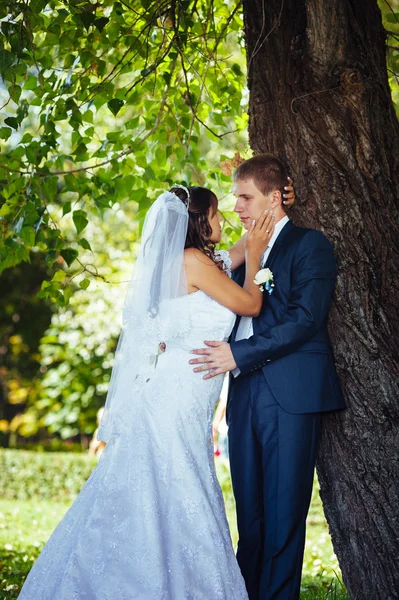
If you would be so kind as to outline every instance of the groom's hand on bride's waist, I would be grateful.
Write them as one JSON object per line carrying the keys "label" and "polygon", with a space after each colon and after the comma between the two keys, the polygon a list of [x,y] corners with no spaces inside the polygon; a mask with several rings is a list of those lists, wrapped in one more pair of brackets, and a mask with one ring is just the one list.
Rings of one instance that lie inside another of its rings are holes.
{"label": "groom's hand on bride's waist", "polygon": [[201,365],[193,369],[197,373],[207,371],[209,372],[202,379],[208,379],[235,369],[237,368],[237,366],[230,348],[230,344],[225,342],[209,341],[203,341],[208,348],[190,350],[192,354],[200,355],[199,358],[189,360],[191,365]]}

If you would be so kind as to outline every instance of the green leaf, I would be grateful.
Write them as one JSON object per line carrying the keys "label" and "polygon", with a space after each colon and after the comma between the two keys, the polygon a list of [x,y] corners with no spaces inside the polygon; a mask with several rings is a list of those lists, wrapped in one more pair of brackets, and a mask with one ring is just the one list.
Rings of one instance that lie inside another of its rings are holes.
{"label": "green leaf", "polygon": [[88,223],[87,215],[86,211],[80,210],[78,210],[73,212],[73,220],[78,234],[80,234],[87,225]]}
{"label": "green leaf", "polygon": [[92,251],[90,244],[85,238],[81,238],[78,243],[85,249]]}
{"label": "green leaf", "polygon": [[90,280],[86,278],[85,278],[79,284],[82,289],[86,289],[88,288],[90,284]]}
{"label": "green leaf", "polygon": [[52,278],[52,281],[61,282],[62,282],[65,280],[66,276],[66,272],[61,269],[58,269]]}
{"label": "green leaf", "polygon": [[0,216],[5,216],[10,213],[11,209],[11,207],[7,204],[3,204],[3,205],[0,209]]}
{"label": "green leaf", "polygon": [[50,178],[46,178],[43,184],[42,188],[47,198],[52,201],[54,200],[57,194],[58,188],[58,181],[57,177],[48,177]]}
{"label": "green leaf", "polygon": [[149,166],[145,168],[145,173],[144,173],[146,180],[156,180],[157,178],[154,171],[151,166]]}
{"label": "green leaf", "polygon": [[33,138],[31,134],[29,133],[25,133],[22,138],[21,143],[27,143],[31,142]]}
{"label": "green leaf", "polygon": [[46,6],[48,4],[48,0],[31,0],[30,3],[29,7],[32,12],[32,13],[37,14],[41,12]]}
{"label": "green leaf", "polygon": [[9,89],[10,96],[15,103],[18,103],[18,101],[21,95],[22,89],[19,85],[13,85],[15,86],[11,86]]}
{"label": "green leaf", "polygon": [[75,155],[77,160],[82,162],[88,159],[88,154],[86,145],[84,143],[80,143],[74,152]]}
{"label": "green leaf", "polygon": [[43,291],[51,287],[51,282],[50,282],[46,280],[44,280],[41,285],[41,290]]}
{"label": "green leaf", "polygon": [[14,129],[16,129],[17,130],[19,126],[19,121],[14,117],[9,117],[4,120],[4,122],[7,126],[8,125]]}
{"label": "green leaf", "polygon": [[76,258],[78,257],[79,253],[77,250],[68,248],[67,249],[63,249],[60,253],[61,255],[69,266],[73,263]]}
{"label": "green leaf", "polygon": [[1,127],[0,130],[0,139],[2,139],[6,140],[10,137],[12,133],[12,129],[11,129],[7,127]]}
{"label": "green leaf", "polygon": [[90,110],[88,110],[82,114],[82,120],[85,122],[93,123],[93,112]]}
{"label": "green leaf", "polygon": [[25,242],[27,246],[31,247],[34,246],[35,242],[35,231],[33,227],[31,226],[23,226],[20,233],[20,238]]}
{"label": "green leaf", "polygon": [[108,102],[107,105],[108,107],[114,115],[115,116],[116,116],[124,104],[125,103],[121,100],[117,98],[114,98]]}
{"label": "green leaf", "polygon": [[72,206],[72,205],[71,201],[67,201],[63,206],[63,216],[68,213],[71,212]]}
{"label": "green leaf", "polygon": [[95,20],[95,15],[92,13],[85,12],[79,14],[79,18],[84,25],[87,30],[88,30]]}
{"label": "green leaf", "polygon": [[101,17],[95,20],[94,19],[94,24],[99,31],[101,32],[105,26],[109,21],[109,18],[105,17]]}
{"label": "green leaf", "polygon": [[70,287],[66,287],[64,291],[64,302],[63,304],[64,306],[69,304],[69,301],[72,296],[73,292],[72,288]]}
{"label": "green leaf", "polygon": [[28,147],[27,146],[25,151],[27,159],[30,163],[35,164],[38,160],[38,156],[40,156],[40,146],[38,142],[37,141],[33,141]]}
{"label": "green leaf", "polygon": [[24,83],[24,89],[27,90],[34,90],[38,85],[38,81],[36,77],[34,75],[30,74],[29,75],[27,79]]}
{"label": "green leaf", "polygon": [[0,73],[3,74],[7,73],[7,72],[16,59],[17,58],[16,54],[7,50],[1,49],[0,52]]}
{"label": "green leaf", "polygon": [[107,132],[107,138],[110,142],[115,143],[116,143],[120,140],[121,134],[122,133],[117,131]]}
{"label": "green leaf", "polygon": [[385,17],[388,22],[396,25],[399,21],[399,12],[392,12]]}

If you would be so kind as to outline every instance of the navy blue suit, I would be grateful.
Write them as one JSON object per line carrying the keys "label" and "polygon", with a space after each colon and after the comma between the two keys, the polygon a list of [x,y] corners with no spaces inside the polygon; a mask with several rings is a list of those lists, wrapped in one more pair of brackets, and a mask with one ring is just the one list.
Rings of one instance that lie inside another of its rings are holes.
{"label": "navy blue suit", "polygon": [[[239,317],[231,337],[231,350],[241,374],[236,378],[230,377],[227,417],[229,428],[229,449],[233,487],[236,500],[239,537],[237,556],[247,587],[250,600],[296,600],[299,595],[305,535],[305,523],[310,501],[320,428],[320,413],[345,408],[327,329],[327,318],[336,279],[336,265],[332,246],[321,232],[294,226],[290,220],[282,229],[270,253],[265,266],[273,271],[275,287],[271,296],[265,290],[262,311],[253,321],[254,335],[248,339],[235,341]],[[241,286],[245,278],[245,265],[234,272],[233,277]]]}

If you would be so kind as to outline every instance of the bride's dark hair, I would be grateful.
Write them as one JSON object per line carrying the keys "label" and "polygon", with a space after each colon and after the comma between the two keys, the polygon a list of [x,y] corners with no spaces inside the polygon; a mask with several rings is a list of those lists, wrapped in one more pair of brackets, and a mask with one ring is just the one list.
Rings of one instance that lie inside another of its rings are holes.
{"label": "bride's dark hair", "polygon": [[[217,210],[218,202],[216,195],[209,189],[198,186],[189,186],[188,188],[190,195],[190,201],[188,205],[189,219],[186,239],[185,248],[195,248],[203,252],[217,264],[222,269],[224,264],[215,256],[215,243],[210,241],[212,230],[209,221],[209,212],[213,216]],[[187,206],[188,200],[187,193],[183,188],[177,187],[172,187],[170,191],[176,194]]]}

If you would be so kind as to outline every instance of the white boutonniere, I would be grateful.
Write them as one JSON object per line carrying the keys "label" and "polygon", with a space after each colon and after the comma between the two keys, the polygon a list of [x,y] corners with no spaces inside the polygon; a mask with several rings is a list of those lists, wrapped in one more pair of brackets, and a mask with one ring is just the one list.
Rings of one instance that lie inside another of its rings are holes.
{"label": "white boutonniere", "polygon": [[268,268],[264,268],[257,272],[255,276],[254,283],[257,284],[262,292],[266,289],[270,296],[274,290],[274,279],[272,271]]}

